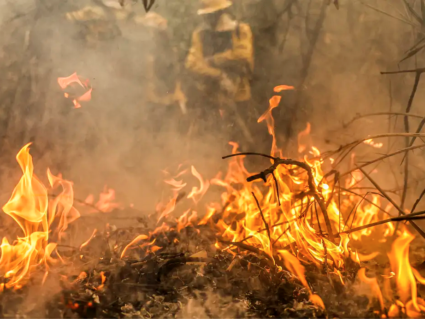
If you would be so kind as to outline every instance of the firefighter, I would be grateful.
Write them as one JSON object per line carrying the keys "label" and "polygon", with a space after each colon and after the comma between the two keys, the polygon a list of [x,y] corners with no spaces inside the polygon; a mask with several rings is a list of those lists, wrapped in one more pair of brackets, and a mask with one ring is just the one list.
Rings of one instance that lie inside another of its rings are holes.
{"label": "firefighter", "polygon": [[198,105],[202,103],[201,117],[211,118],[211,111],[215,115],[215,119],[225,118],[226,127],[237,126],[239,131],[252,143],[252,138],[246,125],[250,117],[248,106],[248,102],[251,98],[250,78],[254,68],[253,55],[253,42],[251,29],[248,24],[237,21],[229,12],[232,2],[228,0],[201,0],[201,7],[197,14],[203,17],[203,23],[192,33],[192,44],[186,62],[186,67],[195,78],[194,85],[197,91],[197,97],[192,102]]}
{"label": "firefighter", "polygon": [[179,104],[182,113],[186,113],[186,98],[181,88],[181,84],[177,77],[178,70],[177,63],[177,54],[172,45],[167,26],[167,20],[157,13],[151,12],[142,17],[135,20],[140,24],[145,26],[150,36],[151,41],[147,46],[148,56],[147,58],[148,62],[145,74],[147,85],[145,90],[145,94],[151,104],[158,108],[170,106],[174,107]]}
{"label": "firefighter", "polygon": [[118,0],[96,0],[93,5],[88,5],[79,10],[66,13],[66,20],[78,23],[82,27],[81,34],[88,44],[96,47],[99,42],[111,40],[121,36],[121,31],[118,25],[118,21],[124,21],[133,18],[133,14],[130,5],[121,6]]}

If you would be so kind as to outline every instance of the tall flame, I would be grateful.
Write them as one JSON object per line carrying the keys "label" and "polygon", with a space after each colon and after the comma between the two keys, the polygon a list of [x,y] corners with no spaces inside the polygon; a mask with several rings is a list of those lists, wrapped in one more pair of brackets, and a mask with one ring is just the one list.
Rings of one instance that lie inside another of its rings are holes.
{"label": "tall flame", "polygon": [[[394,242],[389,256],[391,268],[396,275],[395,277],[396,281],[397,292],[400,298],[401,304],[405,306],[407,315],[409,317],[421,317],[421,312],[425,311],[425,301],[417,296],[417,286],[415,278],[415,272],[418,274],[410,265],[409,256],[409,246],[415,237],[405,228]],[[419,280],[423,279],[419,274]],[[398,306],[392,306],[393,309]],[[398,313],[398,311],[394,313]]]}
{"label": "tall flame", "polygon": [[72,206],[73,199],[72,184],[59,177],[53,176],[48,170],[48,175],[52,188],[61,185],[63,189],[62,193],[57,196],[49,207],[48,193],[46,188],[43,184],[34,174],[32,158],[29,152],[29,143],[20,150],[16,157],[23,174],[15,188],[9,200],[3,207],[3,211],[14,219],[22,230],[23,236],[17,238],[13,244],[8,243],[7,238],[3,238],[1,246],[0,274],[9,279],[5,287],[12,287],[25,282],[31,269],[38,265],[43,264],[48,268],[48,262],[52,261],[50,256],[56,247],[56,243],[49,243],[50,226],[57,216],[60,220],[56,232],[59,238],[69,223],[79,217],[79,213]]}

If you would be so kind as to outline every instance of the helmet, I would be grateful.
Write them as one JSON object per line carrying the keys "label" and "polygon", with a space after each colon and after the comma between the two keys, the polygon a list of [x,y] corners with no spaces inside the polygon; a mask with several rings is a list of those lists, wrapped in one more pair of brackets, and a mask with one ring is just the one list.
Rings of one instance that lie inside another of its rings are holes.
{"label": "helmet", "polygon": [[211,13],[228,8],[233,4],[230,0],[201,0],[201,9],[198,10],[198,15],[210,14]]}
{"label": "helmet", "polygon": [[148,27],[156,28],[160,30],[164,30],[167,29],[167,21],[165,18],[158,14],[153,12],[150,12],[144,15],[136,16],[135,19],[136,23],[141,24]]}

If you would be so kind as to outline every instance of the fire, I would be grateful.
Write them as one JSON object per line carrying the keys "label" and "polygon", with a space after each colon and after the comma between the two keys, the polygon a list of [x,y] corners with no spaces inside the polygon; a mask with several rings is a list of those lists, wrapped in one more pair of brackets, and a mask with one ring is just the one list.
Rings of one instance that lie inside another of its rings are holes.
{"label": "fire", "polygon": [[97,210],[98,211],[105,213],[109,213],[115,210],[123,208],[123,204],[116,201],[116,193],[114,189],[110,188],[106,185],[105,185],[103,190],[99,195],[98,201],[95,203],[94,195],[92,194],[88,195],[84,202],[85,203],[94,206]]}
{"label": "fire", "polygon": [[[351,242],[360,242],[378,233],[385,239],[396,233],[398,237],[394,242],[389,257],[391,268],[373,278],[366,276],[366,268],[361,268],[356,276],[368,286],[378,301],[382,312],[389,309],[389,316],[398,316],[404,312],[410,317],[419,317],[425,310],[425,302],[417,294],[417,282],[425,284],[425,279],[409,263],[409,246],[414,237],[404,228],[397,233],[393,223],[387,223],[377,228],[366,228],[347,234],[342,233],[345,229],[354,228],[377,222],[383,218],[383,212],[388,212],[392,207],[381,208],[380,197],[372,193],[359,198],[350,193],[336,191],[339,187],[349,189],[361,182],[364,176],[361,172],[355,171],[344,181],[323,172],[325,162],[317,148],[303,141],[310,133],[310,123],[298,136],[299,150],[304,156],[303,161],[282,159],[282,150],[278,148],[272,112],[281,102],[281,96],[275,95],[270,100],[268,109],[257,121],[265,121],[273,141],[270,156],[262,154],[275,164],[278,159],[283,161],[260,175],[261,179],[250,181],[255,174],[247,170],[244,163],[245,155],[238,154],[238,144],[231,142],[233,156],[228,159],[228,171],[208,181],[193,165],[186,169],[178,168],[179,172],[173,175],[166,172],[165,184],[170,185],[172,196],[156,206],[158,227],[147,234],[139,234],[125,246],[116,246],[118,256],[123,259],[129,258],[138,247],[148,254],[155,254],[163,248],[156,241],[156,235],[173,229],[181,233],[185,228],[209,225],[216,233],[217,239],[214,245],[216,249],[224,250],[235,256],[241,251],[242,244],[261,255],[269,265],[280,271],[285,267],[309,292],[311,302],[324,309],[325,305],[320,297],[314,293],[305,275],[305,264],[314,265],[328,275],[332,275],[346,285],[343,275],[349,258],[362,267],[364,262],[375,258],[380,253],[375,251],[363,253],[349,247]],[[63,260],[56,251],[57,243],[65,237],[70,224],[80,216],[74,205],[73,183],[47,171],[50,191],[61,191],[50,200],[48,190],[35,175],[28,144],[17,154],[17,160],[22,170],[23,175],[3,209],[5,213],[12,217],[24,234],[11,243],[4,237],[1,245],[0,274],[9,280],[0,288],[18,288],[24,285],[34,267],[42,265],[45,269],[44,282],[48,275],[50,266]],[[105,186],[96,203],[93,194],[86,199],[86,203],[103,212],[110,212],[123,206],[116,202],[115,191]],[[87,89],[88,83],[83,83],[75,73],[67,78],[59,78],[58,82],[63,90],[73,82]],[[213,187],[221,191],[220,201],[204,203],[206,193]],[[176,217],[172,216],[178,202],[185,198],[190,207]],[[106,275],[101,271],[99,285],[95,288],[100,291],[105,287]],[[91,237],[80,246],[81,254],[98,232],[95,228]],[[391,284],[394,280],[399,300],[387,296],[391,294]],[[189,183],[185,179],[189,174],[196,183],[186,194]],[[74,101],[90,100],[91,89]],[[275,87],[275,93],[294,88],[289,86]],[[369,140],[365,143],[378,148],[383,146]],[[351,156],[351,165],[355,166],[355,155]],[[388,308],[385,304],[390,298],[393,304]],[[381,292],[380,284],[383,280],[385,286]],[[51,257],[55,251],[59,259]],[[346,213],[347,218],[343,219],[342,212]]]}
{"label": "fire", "polygon": [[64,92],[64,97],[67,98],[71,98],[73,102],[74,106],[74,108],[81,108],[81,106],[80,102],[86,102],[91,100],[92,89],[88,80],[84,81],[82,81],[76,72],[67,77],[60,77],[57,79],[58,83],[62,90],[64,90],[70,86],[74,84],[78,84],[81,88],[85,90],[85,92],[81,94],[76,95],[75,97],[71,97],[70,93],[66,92]]}
{"label": "fire", "polygon": [[406,308],[407,317],[421,317],[421,312],[425,312],[425,301],[417,296],[417,285],[415,277],[415,273],[419,275],[417,276],[421,282],[423,279],[416,270],[411,267],[409,259],[409,247],[414,238],[414,237],[408,230],[404,229],[393,243],[391,252],[390,252],[389,257],[392,271],[396,274],[394,277],[396,281],[397,292],[400,298],[400,304],[392,305],[393,312],[398,314],[402,309],[395,310],[401,306]]}
{"label": "fire", "polygon": [[363,143],[371,146],[375,148],[381,148],[383,147],[383,143],[377,143],[372,140],[374,139],[367,139],[369,140],[365,140]]}
{"label": "fire", "polygon": [[[166,184],[170,185],[173,194],[170,200],[157,206],[158,220],[163,225],[148,235],[140,235],[126,246],[121,255],[123,259],[133,247],[141,247],[140,240],[146,241],[144,245],[153,245],[153,234],[166,226],[165,221],[174,221],[176,231],[180,232],[187,227],[198,225],[208,225],[217,231],[218,240],[214,246],[235,255],[239,247],[228,243],[242,243],[260,251],[272,264],[280,264],[294,274],[311,294],[311,301],[324,308],[321,298],[313,294],[304,274],[303,262],[310,263],[335,275],[345,284],[342,274],[345,269],[346,259],[350,258],[357,263],[375,258],[380,253],[374,252],[365,255],[353,250],[349,247],[349,241],[360,241],[376,232],[369,228],[348,235],[341,234],[339,240],[332,240],[333,234],[346,228],[356,227],[377,221],[382,218],[379,197],[373,194],[370,201],[348,195],[341,199],[335,190],[339,185],[339,181],[331,179],[322,172],[323,161],[317,147],[304,145],[299,141],[305,155],[303,164],[297,164],[296,160],[284,165],[277,165],[272,173],[262,177],[264,182],[248,182],[247,178],[253,175],[244,166],[244,155],[230,157],[226,174],[219,174],[208,182],[192,165],[190,171],[200,185],[192,188],[187,198],[192,200],[195,207],[188,209],[175,219],[170,215],[175,210],[179,192],[183,192],[188,183],[183,179],[187,169],[172,177],[167,171]],[[268,109],[257,121],[265,121],[269,132],[273,139],[270,159],[273,163],[275,156],[283,154],[277,146],[272,111],[281,101],[281,96],[275,95],[270,100]],[[206,211],[198,222],[198,214],[201,200],[211,186],[222,188],[221,202],[211,202],[206,204]],[[357,184],[364,178],[361,172],[355,172],[345,182],[345,187],[349,188]],[[368,278],[360,271],[363,280],[369,284],[374,292],[380,292],[377,280]],[[340,210],[349,208],[354,211],[347,221],[342,218]],[[394,232],[394,226],[390,223],[382,226],[387,237]],[[238,144],[231,142],[232,154],[238,155]],[[306,130],[300,133],[299,140],[311,133],[308,124]],[[290,86],[275,87],[275,92],[292,89]],[[382,294],[378,299],[383,310]],[[354,166],[355,156],[351,158]]]}
{"label": "fire", "polygon": [[[10,244],[6,237],[2,240],[1,248],[0,273],[9,281],[4,285],[8,288],[21,286],[26,281],[31,270],[40,265],[44,265],[46,269],[46,277],[49,266],[56,261],[51,256],[57,244],[50,241],[51,237],[60,239],[70,223],[79,217],[79,213],[72,207],[73,198],[72,183],[54,175],[48,170],[47,173],[51,187],[55,189],[61,185],[63,191],[49,202],[47,189],[39,179],[34,175],[32,158],[29,152],[29,143],[21,149],[16,158],[21,168],[23,175],[14,190],[9,200],[3,207],[3,211],[14,219],[22,230],[23,235]],[[49,227],[57,220],[57,225],[54,230]]]}

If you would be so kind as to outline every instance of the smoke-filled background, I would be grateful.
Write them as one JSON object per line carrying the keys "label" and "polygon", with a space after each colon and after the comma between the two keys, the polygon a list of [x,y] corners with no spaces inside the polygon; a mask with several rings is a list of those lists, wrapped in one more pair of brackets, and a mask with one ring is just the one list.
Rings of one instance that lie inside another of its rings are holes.
{"label": "smoke-filled background", "polygon": [[[205,178],[212,178],[225,164],[220,158],[231,151],[220,122],[209,123],[208,111],[198,112],[205,105],[187,103],[188,114],[183,114],[178,103],[166,106],[153,105],[148,98],[152,75],[148,72],[151,56],[156,57],[160,66],[154,75],[156,82],[165,87],[171,82],[181,82],[184,94],[191,102],[191,74],[184,68],[192,33],[202,20],[197,14],[198,0],[157,0],[151,11],[159,14],[167,20],[167,29],[159,36],[148,27],[130,20],[117,20],[112,13],[99,24],[67,20],[67,14],[80,10],[87,6],[102,6],[101,2],[88,0],[59,1],[51,0],[5,0],[0,2],[0,21],[3,31],[0,37],[0,94],[2,201],[6,201],[20,174],[14,155],[24,144],[33,142],[32,151],[38,175],[44,177],[47,165],[55,173],[62,172],[65,178],[73,181],[77,196],[84,198],[87,194],[99,192],[105,184],[115,189],[123,202],[133,203],[149,212],[161,197],[161,169],[174,169],[181,163],[194,164]],[[255,68],[251,79],[252,97],[246,108],[257,117],[266,111],[275,86],[282,84],[293,85],[296,90],[284,92],[282,102],[274,112],[278,141],[288,156],[296,157],[296,136],[310,121],[315,145],[324,151],[369,134],[403,130],[402,119],[389,121],[387,116],[364,119],[343,130],[342,125],[358,114],[383,111],[404,112],[414,78],[414,74],[383,76],[379,71],[413,68],[422,64],[421,52],[398,65],[406,51],[418,40],[423,30],[415,15],[400,1],[371,0],[364,3],[360,1],[235,0],[231,11],[237,19],[250,25],[253,33]],[[93,88],[92,99],[77,109],[73,108],[72,101],[65,98],[56,79],[75,73],[88,80]],[[264,124],[249,123],[249,129],[255,137],[255,144],[244,145],[243,150],[262,151],[270,150],[271,140]],[[393,166],[393,174],[382,174],[389,188],[400,188],[402,167],[397,160]],[[412,165],[411,181],[422,179],[423,162],[419,152]],[[383,140],[384,148],[380,150],[365,146],[359,150],[359,156],[371,156],[389,151],[389,140]],[[128,2],[126,8],[142,19],[145,14],[141,1]],[[424,110],[421,83],[411,113],[420,113]],[[107,28],[112,35],[100,36],[99,28]],[[198,128],[207,125],[211,130],[206,133]],[[402,146],[405,141],[401,140],[390,147]],[[418,186],[412,184],[412,200]]]}

